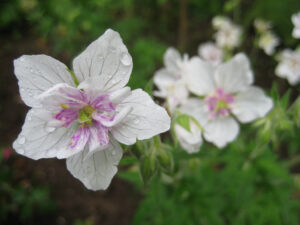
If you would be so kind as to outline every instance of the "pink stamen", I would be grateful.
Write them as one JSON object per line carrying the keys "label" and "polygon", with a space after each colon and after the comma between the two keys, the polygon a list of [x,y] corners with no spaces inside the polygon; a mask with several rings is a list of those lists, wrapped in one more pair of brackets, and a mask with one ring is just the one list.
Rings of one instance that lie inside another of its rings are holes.
{"label": "pink stamen", "polygon": [[228,93],[224,92],[224,90],[220,88],[218,88],[214,94],[205,98],[205,103],[206,101],[209,112],[209,119],[215,119],[219,117],[225,117],[230,115],[231,109],[230,104],[235,102],[234,96]]}

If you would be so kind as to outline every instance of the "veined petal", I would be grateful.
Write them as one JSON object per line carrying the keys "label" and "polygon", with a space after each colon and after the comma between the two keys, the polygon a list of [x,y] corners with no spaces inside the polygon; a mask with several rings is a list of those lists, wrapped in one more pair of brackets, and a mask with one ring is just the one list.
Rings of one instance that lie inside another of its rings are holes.
{"label": "veined petal", "polygon": [[204,101],[198,98],[189,98],[186,103],[182,105],[179,109],[180,112],[194,117],[200,124],[202,126],[203,126],[207,123],[209,115],[208,117],[208,114],[207,103]]}
{"label": "veined petal", "polygon": [[194,57],[187,63],[186,68],[186,72],[185,77],[189,90],[193,93],[200,96],[206,95],[214,91],[215,89],[214,78],[213,76],[214,72],[214,68],[210,63],[202,61],[199,57]]}
{"label": "veined petal", "polygon": [[24,55],[14,61],[14,71],[18,81],[20,92],[21,97],[26,105],[33,107],[40,107],[40,105],[36,98],[39,95],[50,88],[57,84],[62,83],[68,83],[71,87],[75,85],[71,75],[67,70],[67,68],[64,64],[53,58],[45,55]]}
{"label": "veined petal", "polygon": [[223,89],[225,92],[230,93],[235,93],[239,91],[243,91],[253,83],[254,77],[253,79],[253,74],[251,70],[249,61],[246,55],[242,53],[240,53],[235,56],[229,61],[225,63],[218,66],[216,70],[215,76],[216,86]]}
{"label": "veined petal", "polygon": [[182,61],[179,51],[172,47],[168,48],[164,55],[164,62],[167,69],[167,70],[171,71],[174,75],[179,74],[179,68],[178,63]]}
{"label": "veined petal", "polygon": [[71,141],[69,147],[70,148],[73,150],[83,150],[88,140],[89,140],[90,134],[89,128],[85,127],[79,127],[75,134],[71,137]]}
{"label": "veined petal", "polygon": [[[74,59],[73,64],[74,71],[79,81],[82,82],[81,87],[86,86],[95,89],[100,89],[105,93],[119,89],[125,86],[128,82],[132,69],[132,59],[126,47],[123,43],[120,34],[108,28],[105,33],[96,40],[89,45],[81,54]],[[87,82],[89,84],[84,84]]]}
{"label": "veined petal", "polygon": [[124,88],[117,90],[109,94],[109,100],[114,104],[116,104],[120,103],[131,94],[131,90],[130,87],[124,87]]}
{"label": "veined petal", "polygon": [[173,73],[168,70],[164,68],[157,71],[154,76],[154,80],[153,80],[155,85],[157,86],[160,91],[162,97],[166,97],[168,92],[168,88],[176,83],[176,80],[178,80]]}
{"label": "veined petal", "polygon": [[116,125],[122,121],[132,110],[132,107],[130,106],[126,107],[124,107],[113,117],[109,117],[111,118],[102,115],[99,113],[94,113],[92,118],[96,120],[106,127],[112,127]]}
{"label": "veined petal", "polygon": [[117,166],[123,154],[121,146],[112,138],[107,148],[100,151],[97,151],[89,157],[85,156],[89,153],[87,148],[82,152],[71,157],[66,160],[67,168],[75,178],[79,179],[85,186],[87,188],[94,191],[99,190],[106,190],[117,171]]}
{"label": "veined petal", "polygon": [[111,128],[111,132],[114,137],[121,143],[129,145],[135,143],[136,139],[141,140],[147,139],[152,137],[158,134],[169,130],[170,126],[170,118],[167,113],[165,109],[158,105],[154,103],[150,96],[145,92],[140,89],[135,89],[137,90],[132,91],[131,95],[128,97],[121,103],[117,106],[117,110],[120,111],[125,107],[132,107],[132,109],[128,115],[120,122],[115,126]]}
{"label": "veined petal", "polygon": [[75,122],[66,128],[65,127],[57,128],[49,126],[48,122],[50,121],[52,116],[49,112],[42,109],[31,109],[27,114],[22,130],[18,137],[13,144],[13,148],[20,154],[25,156],[36,160],[42,158],[51,158],[55,157],[60,158],[66,158],[77,153],[83,149],[71,149],[70,146],[72,136],[77,132],[78,126]]}
{"label": "veined petal", "polygon": [[238,124],[233,118],[229,117],[225,117],[221,118],[217,118],[212,120],[209,120],[207,124],[205,124],[204,129],[204,136],[207,141],[211,142],[217,146],[217,147],[221,148],[225,147],[228,143],[233,141],[237,136],[239,132],[239,126]]}
{"label": "veined petal", "polygon": [[264,117],[272,108],[273,107],[273,103],[272,99],[266,96],[261,88],[256,87],[252,86],[243,92],[240,92],[236,95],[234,103],[232,105],[232,111],[234,115],[238,118],[238,120],[244,123],[250,122],[258,118]]}
{"label": "veined petal", "polygon": [[89,127],[90,134],[88,142],[89,146],[89,154],[95,151],[104,149],[105,148],[106,148],[109,143],[110,137],[109,139],[108,133],[108,129],[100,124],[99,124]]}

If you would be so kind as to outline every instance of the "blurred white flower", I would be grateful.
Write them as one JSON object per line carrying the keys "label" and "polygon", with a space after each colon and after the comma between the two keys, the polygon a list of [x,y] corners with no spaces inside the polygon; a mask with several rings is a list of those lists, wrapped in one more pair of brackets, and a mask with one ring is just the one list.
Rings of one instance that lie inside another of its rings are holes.
{"label": "blurred white flower", "polygon": [[189,99],[182,107],[182,113],[189,113],[194,107],[194,111],[197,111],[197,117],[195,117],[204,130],[204,135],[205,139],[213,143],[220,148],[224,147],[228,143],[234,140],[237,136],[239,132],[239,125],[235,118],[243,123],[250,122],[258,118],[263,117],[270,111],[273,105],[272,99],[266,96],[261,88],[252,86],[254,80],[248,59],[243,53],[235,55],[231,60],[216,67],[214,67],[210,64],[201,60],[199,57],[193,57],[189,62],[187,66],[187,80],[188,86],[191,92],[199,96],[204,97],[204,99],[196,98]]}
{"label": "blurred white flower", "polygon": [[197,118],[198,114],[197,113],[198,111],[196,107],[189,108],[189,106],[184,105],[177,110],[180,112],[185,112],[177,118],[176,119],[174,127],[174,132],[175,130],[176,137],[181,147],[189,153],[194,153],[199,151],[201,146],[203,142],[202,137],[202,132],[200,127],[199,124],[195,118]]}
{"label": "blurred white flower", "polygon": [[131,91],[129,87],[125,87],[130,77],[133,65],[131,57],[119,34],[109,28],[103,35],[92,43],[78,56],[73,61],[74,74],[64,64],[51,57],[44,55],[24,55],[14,61],[15,73],[18,80],[21,96],[26,105],[33,108],[27,114],[22,130],[17,139],[13,144],[14,149],[20,154],[33,159],[48,158],[56,157],[60,159],[67,158],[66,162],[68,170],[88,188],[93,190],[106,189],[117,171],[117,166],[122,156],[122,149],[119,142],[128,145],[134,144],[136,139],[143,140],[168,130],[170,126],[170,119],[165,109],[155,104],[149,95],[140,89]]}
{"label": "blurred white flower", "polygon": [[214,17],[212,22],[214,27],[217,31],[215,35],[216,42],[218,46],[227,49],[232,49],[239,46],[241,42],[241,39],[242,31],[241,27],[233,23],[229,18],[221,16],[216,16],[218,17]]}
{"label": "blurred white flower", "polygon": [[294,25],[294,30],[293,28],[292,36],[295,38],[300,38],[300,12],[299,12],[296,14],[292,15],[292,21]]}
{"label": "blurred white flower", "polygon": [[198,53],[201,58],[206,61],[211,63],[212,65],[216,66],[222,62],[223,60],[223,50],[211,42],[207,42],[202,44],[201,44],[198,49]]}
{"label": "blurred white flower", "polygon": [[254,26],[257,32],[259,33],[263,33],[270,30],[272,27],[272,26],[271,22],[260,19],[255,19],[254,24]]}
{"label": "blurred white flower", "polygon": [[171,47],[172,48],[168,48],[164,55],[164,61],[165,67],[157,71],[154,76],[154,84],[158,87],[158,91],[154,91],[153,94],[158,97],[164,98],[166,99],[167,107],[171,113],[175,108],[179,105],[183,103],[187,100],[189,93],[186,84],[184,76],[185,72],[185,66],[188,60],[188,56],[186,55],[182,58],[179,53],[176,49]]}
{"label": "blurred white flower", "polygon": [[286,78],[291,85],[295,85],[300,82],[300,49],[294,51],[290,49],[286,49],[281,52],[281,53],[278,58],[279,58],[279,63],[276,68],[275,70],[275,74],[280,77],[282,78]]}
{"label": "blurred white flower", "polygon": [[275,52],[275,48],[279,45],[280,42],[278,37],[271,31],[267,31],[263,33],[262,33],[258,40],[258,46],[264,50],[264,51],[267,55],[271,55]]}

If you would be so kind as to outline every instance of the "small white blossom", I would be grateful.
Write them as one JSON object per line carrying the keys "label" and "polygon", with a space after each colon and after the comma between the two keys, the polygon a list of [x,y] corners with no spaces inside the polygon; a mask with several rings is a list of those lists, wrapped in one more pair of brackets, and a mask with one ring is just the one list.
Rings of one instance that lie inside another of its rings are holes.
{"label": "small white blossom", "polygon": [[216,66],[222,62],[223,60],[223,50],[211,42],[207,42],[202,44],[201,44],[198,49],[198,53],[201,58],[206,61],[211,63],[212,65]]}
{"label": "small white blossom", "polygon": [[51,57],[44,55],[24,55],[14,61],[15,72],[18,82],[22,99],[31,108],[26,117],[22,130],[17,139],[13,144],[14,149],[20,154],[36,160],[42,158],[66,158],[67,169],[89,189],[95,190],[106,189],[117,171],[117,166],[122,156],[122,149],[119,142],[128,145],[134,144],[138,140],[146,139],[168,130],[170,126],[170,119],[165,109],[155,104],[149,95],[140,89],[131,91],[129,87],[125,87],[130,77],[133,65],[131,57],[119,34],[109,28],[103,35],[93,42],[79,55],[73,61],[74,73],[69,71],[64,64]]}
{"label": "small white blossom", "polygon": [[254,24],[254,26],[257,32],[259,33],[263,33],[270,30],[272,28],[272,24],[268,21],[267,21],[260,19],[255,19]]}
{"label": "small white blossom", "polygon": [[199,124],[196,119],[192,119],[198,117],[197,108],[195,107],[189,107],[189,105],[184,105],[178,110],[192,117],[185,117],[186,119],[185,124],[181,124],[177,122],[175,124],[174,128],[177,139],[180,145],[183,149],[189,153],[194,153],[199,151],[201,146],[203,142],[202,137],[202,132],[200,127]]}
{"label": "small white blossom", "polygon": [[228,143],[234,140],[237,136],[239,132],[239,125],[235,118],[241,122],[246,123],[265,116],[271,109],[273,105],[272,100],[266,96],[261,88],[252,86],[254,79],[249,63],[248,58],[243,54],[238,54],[227,62],[214,67],[210,64],[201,60],[199,57],[192,57],[187,66],[187,81],[190,91],[196,95],[205,99],[195,98],[189,99],[186,104],[182,106],[182,113],[190,113],[192,108],[197,112],[195,117],[204,130],[203,134],[205,139],[213,143],[220,148],[224,147]]}
{"label": "small white blossom", "polygon": [[300,82],[300,49],[294,51],[290,49],[286,49],[282,51],[282,52],[279,56],[279,61],[280,61],[275,70],[275,74],[278,76],[282,78],[286,78],[291,85],[295,85]]}
{"label": "small white blossom", "polygon": [[294,25],[294,27],[292,35],[294,38],[298,38],[299,40],[300,36],[300,12],[299,12],[296,14],[292,15],[292,21]]}
{"label": "small white blossom", "polygon": [[189,93],[186,84],[184,76],[185,72],[185,66],[188,60],[187,54],[182,58],[177,50],[171,47],[167,49],[166,53],[164,55],[164,61],[165,67],[157,71],[154,76],[154,84],[158,87],[158,91],[154,91],[153,94],[158,97],[164,98],[166,99],[167,107],[171,113],[178,105],[183,103],[187,100]]}
{"label": "small white blossom", "polygon": [[262,33],[258,40],[258,45],[261,49],[265,50],[264,51],[267,55],[271,55],[274,54],[275,50],[275,49],[279,44],[279,38],[271,31],[267,31],[263,33]]}
{"label": "small white blossom", "polygon": [[218,17],[213,18],[213,26],[217,31],[215,35],[216,42],[218,46],[227,49],[232,49],[239,46],[241,42],[241,39],[242,31],[241,27],[235,24],[228,18],[220,16],[216,16]]}

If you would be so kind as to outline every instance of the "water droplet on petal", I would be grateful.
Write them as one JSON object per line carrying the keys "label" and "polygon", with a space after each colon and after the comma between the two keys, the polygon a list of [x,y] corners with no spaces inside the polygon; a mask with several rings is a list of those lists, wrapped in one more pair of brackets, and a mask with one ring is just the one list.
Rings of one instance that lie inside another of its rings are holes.
{"label": "water droplet on petal", "polygon": [[30,67],[30,72],[33,73],[35,71],[31,68]]}
{"label": "water droplet on petal", "polygon": [[25,61],[23,57],[19,59],[21,60],[19,61],[24,62]]}
{"label": "water droplet on petal", "polygon": [[129,54],[127,53],[122,53],[121,57],[121,61],[124,65],[129,66],[131,64],[132,60]]}
{"label": "water droplet on petal", "polygon": [[99,61],[102,61],[104,57],[102,55],[98,55],[97,57]]}
{"label": "water droplet on petal", "polygon": [[34,94],[30,91],[29,90],[28,94],[31,98],[33,95]]}
{"label": "water droplet on petal", "polygon": [[53,131],[57,128],[48,126],[44,128],[46,129],[45,130],[49,133],[53,132]]}
{"label": "water droplet on petal", "polygon": [[114,78],[112,81],[112,84],[116,84],[117,82],[116,78],[115,80]]}
{"label": "water droplet on petal", "polygon": [[24,152],[24,149],[19,149],[18,152],[20,154],[24,154],[25,150]]}
{"label": "water droplet on petal", "polygon": [[134,122],[134,124],[137,124],[141,121],[139,119],[135,119]]}
{"label": "water droplet on petal", "polygon": [[112,77],[112,75],[109,75],[108,78],[111,79]]}
{"label": "water droplet on petal", "polygon": [[18,139],[18,143],[22,145],[23,144],[26,142],[26,138],[24,136],[20,136]]}
{"label": "water droplet on petal", "polygon": [[111,155],[116,155],[116,151],[114,150],[113,149],[111,153],[113,154]]}

